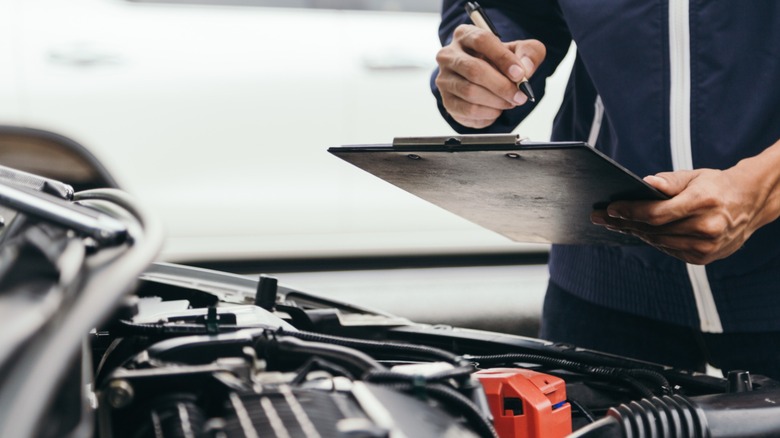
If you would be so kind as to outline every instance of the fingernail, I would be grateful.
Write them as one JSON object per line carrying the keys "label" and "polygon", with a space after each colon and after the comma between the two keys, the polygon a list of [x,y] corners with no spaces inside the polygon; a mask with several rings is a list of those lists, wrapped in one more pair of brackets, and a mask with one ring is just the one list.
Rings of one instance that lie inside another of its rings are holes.
{"label": "fingernail", "polygon": [[665,183],[665,179],[652,175],[650,175],[643,178],[643,180],[647,183],[655,186],[661,184]]}
{"label": "fingernail", "polygon": [[605,225],[606,223],[605,219],[600,216],[592,216],[591,219],[592,223],[599,225]]}
{"label": "fingernail", "polygon": [[534,65],[532,61],[528,57],[525,57],[521,58],[520,63],[524,71],[526,77],[530,76],[531,73],[534,69]]}
{"label": "fingernail", "polygon": [[607,213],[610,217],[623,219],[625,218],[625,214],[623,212],[613,208],[607,208]]}
{"label": "fingernail", "polygon": [[521,92],[517,92],[514,96],[513,99],[516,104],[521,105],[525,104],[527,100],[527,96]]}
{"label": "fingernail", "polygon": [[523,70],[520,66],[516,65],[512,65],[509,69],[509,74],[511,79],[515,81],[519,81],[522,79],[523,75]]}

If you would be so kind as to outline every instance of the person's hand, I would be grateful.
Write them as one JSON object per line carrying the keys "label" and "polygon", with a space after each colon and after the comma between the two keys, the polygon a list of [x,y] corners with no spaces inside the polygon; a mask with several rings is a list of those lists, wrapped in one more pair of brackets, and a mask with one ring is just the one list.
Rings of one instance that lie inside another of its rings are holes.
{"label": "person's hand", "polygon": [[602,225],[613,231],[635,235],[644,241],[666,253],[690,263],[703,265],[728,256],[738,250],[756,229],[776,218],[776,213],[766,212],[772,208],[766,208],[772,191],[756,174],[743,167],[737,166],[723,171],[706,169],[661,173],[643,178],[646,182],[672,198],[662,201],[620,201],[611,203],[606,209],[592,212],[591,220],[594,224]]}
{"label": "person's hand", "polygon": [[501,115],[502,111],[522,105],[527,101],[527,97],[515,86],[523,77],[530,78],[545,57],[546,50],[543,44],[536,40],[527,40],[502,43],[493,33],[471,25],[460,25],[455,30],[452,42],[439,51],[436,58],[440,69],[435,81],[441,93],[443,104],[448,113],[460,124],[473,128],[483,128],[490,125]]}

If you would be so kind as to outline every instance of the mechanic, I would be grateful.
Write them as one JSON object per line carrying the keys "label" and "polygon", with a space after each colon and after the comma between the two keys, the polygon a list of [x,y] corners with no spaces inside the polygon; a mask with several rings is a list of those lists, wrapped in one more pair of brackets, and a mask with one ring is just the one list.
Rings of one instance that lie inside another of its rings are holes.
{"label": "mechanic", "polygon": [[552,141],[585,140],[672,198],[664,201],[615,202],[591,215],[591,222],[617,232],[635,235],[650,245],[632,246],[582,245],[552,245],[549,261],[550,280],[544,304],[540,337],[698,371],[708,363],[722,370],[744,369],[780,380],[780,220],[780,72],[780,1],[766,0],[752,2],[667,0],[624,1],[598,0],[482,1],[482,6],[502,38],[470,24],[461,0],[443,0],[440,38],[443,44],[431,82],[442,115],[458,133],[510,133],[534,107],[514,84],[527,75],[538,99],[544,95],[545,79],[553,73],[574,40],[578,50],[564,98],[553,126]]}

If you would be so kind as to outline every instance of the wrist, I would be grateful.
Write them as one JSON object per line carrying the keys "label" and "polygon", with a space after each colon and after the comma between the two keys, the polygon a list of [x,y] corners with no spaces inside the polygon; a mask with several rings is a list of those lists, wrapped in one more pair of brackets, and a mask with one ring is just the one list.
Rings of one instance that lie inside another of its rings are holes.
{"label": "wrist", "polygon": [[738,162],[732,169],[749,182],[747,188],[753,193],[747,194],[755,200],[754,209],[755,214],[751,222],[753,231],[765,225],[774,221],[780,217],[780,140],[758,155],[744,159]]}

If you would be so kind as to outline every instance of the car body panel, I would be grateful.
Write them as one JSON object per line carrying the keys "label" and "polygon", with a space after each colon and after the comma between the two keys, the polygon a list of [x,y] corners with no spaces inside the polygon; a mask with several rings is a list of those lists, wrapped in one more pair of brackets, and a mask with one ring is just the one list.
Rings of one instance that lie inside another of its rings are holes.
{"label": "car body panel", "polygon": [[[18,54],[18,65],[0,74],[0,92],[11,97],[0,102],[0,120],[55,132],[85,145],[106,166],[122,188],[142,199],[162,217],[169,234],[162,257],[167,260],[232,258],[311,257],[421,253],[546,251],[544,246],[517,244],[416,198],[327,155],[328,146],[390,142],[394,136],[432,135],[452,132],[439,115],[427,85],[438,48],[437,13],[149,3],[114,0],[8,0],[17,29],[16,42],[0,42],[0,51]],[[549,122],[557,106],[553,92],[546,109],[522,127],[532,139],[549,135]]]}

